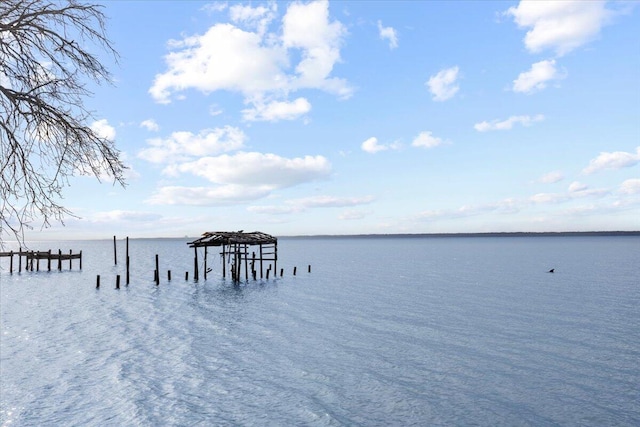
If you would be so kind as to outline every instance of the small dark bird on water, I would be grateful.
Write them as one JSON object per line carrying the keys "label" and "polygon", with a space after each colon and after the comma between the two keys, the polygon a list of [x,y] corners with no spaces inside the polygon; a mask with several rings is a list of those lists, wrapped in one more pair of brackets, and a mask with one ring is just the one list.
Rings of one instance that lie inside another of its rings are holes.
{"label": "small dark bird on water", "polygon": [[554,270],[553,268],[549,270],[548,273],[554,273],[555,268]]}

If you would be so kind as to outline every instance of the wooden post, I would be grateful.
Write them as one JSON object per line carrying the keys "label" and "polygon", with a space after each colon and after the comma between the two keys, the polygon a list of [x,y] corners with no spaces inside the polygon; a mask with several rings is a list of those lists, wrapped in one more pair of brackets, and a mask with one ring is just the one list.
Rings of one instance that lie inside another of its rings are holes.
{"label": "wooden post", "polygon": [[297,267],[294,266],[293,273],[294,277],[295,276],[297,271]]}
{"label": "wooden post", "polygon": [[159,285],[159,258],[157,253],[155,256],[156,275],[156,285]]}
{"label": "wooden post", "polygon": [[36,266],[36,271],[39,271],[40,257],[39,258],[38,253],[36,253],[36,262],[37,268]]}
{"label": "wooden post", "polygon": [[72,267],[72,250],[70,250],[69,255],[69,268],[71,271]]}
{"label": "wooden post", "polygon": [[168,281],[171,281],[171,270],[168,270]]}
{"label": "wooden post", "polygon": [[188,278],[189,274],[187,270],[185,273],[185,281],[188,281]]}
{"label": "wooden post", "polygon": [[282,267],[280,271],[280,275],[282,278],[284,270]]}
{"label": "wooden post", "polygon": [[194,247],[194,254],[195,252],[194,261],[194,280],[197,281],[198,281],[199,277],[198,266],[198,260],[197,247]]}
{"label": "wooden post", "polygon": [[113,239],[114,257],[114,265],[117,265],[117,256],[116,241],[116,237],[114,234]]}
{"label": "wooden post", "polygon": [[96,284],[96,288],[97,290],[100,286],[100,275],[97,275]]}
{"label": "wooden post", "polygon": [[277,271],[277,240],[274,244],[274,272]]}
{"label": "wooden post", "polygon": [[130,281],[130,267],[129,248],[129,238],[127,235],[126,240],[126,285],[129,285]]}
{"label": "wooden post", "polygon": [[10,251],[10,274],[14,273],[13,272],[13,251]]}
{"label": "wooden post", "polygon": [[82,270],[82,251],[81,249],[79,256],[80,254],[79,261],[79,269]]}
{"label": "wooden post", "polygon": [[129,285],[130,283],[130,259],[128,255],[127,254],[126,261],[126,285]]}
{"label": "wooden post", "polygon": [[245,278],[248,282],[249,279],[248,260],[248,247],[246,243],[244,246],[245,270]]}
{"label": "wooden post", "polygon": [[117,275],[116,278],[116,289],[120,289],[120,275]]}
{"label": "wooden post", "polygon": [[311,265],[308,265],[308,273],[311,273]]}
{"label": "wooden post", "polygon": [[266,278],[268,281],[269,277],[270,270],[269,268],[266,272]]}
{"label": "wooden post", "polygon": [[48,271],[51,271],[51,248],[48,252],[48,258],[47,256],[48,261],[47,263]]}
{"label": "wooden post", "polygon": [[62,253],[60,249],[59,248],[58,259],[58,271],[61,271],[62,269]]}
{"label": "wooden post", "polygon": [[262,280],[263,276],[263,255],[262,244],[259,245],[260,255],[260,277]]}
{"label": "wooden post", "polygon": [[18,257],[19,269],[19,273],[21,273],[22,261],[22,252],[21,247],[19,248]]}
{"label": "wooden post", "polygon": [[223,278],[226,278],[226,266],[225,249],[225,245],[223,242],[222,247],[222,268]]}
{"label": "wooden post", "polygon": [[208,252],[207,250],[207,246],[205,246],[204,251],[204,278],[205,282],[207,278],[207,256]]}

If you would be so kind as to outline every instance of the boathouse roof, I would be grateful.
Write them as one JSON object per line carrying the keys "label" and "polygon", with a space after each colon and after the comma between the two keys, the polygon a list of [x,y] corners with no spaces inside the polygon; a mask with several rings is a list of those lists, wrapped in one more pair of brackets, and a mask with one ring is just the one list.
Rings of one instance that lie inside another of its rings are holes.
{"label": "boathouse roof", "polygon": [[237,244],[257,245],[266,244],[272,244],[277,243],[277,238],[265,233],[256,231],[252,232],[245,232],[242,230],[234,232],[217,231],[215,232],[207,232],[203,233],[202,237],[187,244],[191,247],[220,246],[224,245]]}

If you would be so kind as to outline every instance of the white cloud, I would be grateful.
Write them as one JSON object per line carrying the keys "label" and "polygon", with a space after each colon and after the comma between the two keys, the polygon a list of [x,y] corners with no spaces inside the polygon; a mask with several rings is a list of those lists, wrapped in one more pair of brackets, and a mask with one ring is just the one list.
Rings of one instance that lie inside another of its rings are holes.
{"label": "white cloud", "polygon": [[233,22],[242,24],[250,28],[254,29],[260,34],[264,34],[266,31],[269,24],[275,18],[275,14],[277,10],[277,4],[274,2],[267,7],[263,6],[253,7],[246,5],[235,4],[229,8],[230,17]]}
{"label": "white cloud", "polygon": [[306,99],[301,97],[291,102],[281,101],[275,101],[268,104],[258,103],[255,104],[254,108],[242,110],[244,120],[251,121],[270,121],[275,122],[281,120],[293,120],[307,113],[311,110],[311,105]]}
{"label": "white cloud", "polygon": [[203,157],[195,161],[171,166],[167,169],[169,173],[189,173],[206,179],[214,183],[223,184],[232,184],[245,186],[266,188],[271,190],[281,188],[289,187],[308,182],[327,178],[331,171],[331,166],[328,160],[322,156],[307,156],[299,158],[285,158],[272,154],[266,154],[254,152],[240,152],[233,155],[223,155],[216,157]]}
{"label": "white cloud", "polygon": [[568,189],[569,193],[581,192],[587,190],[588,186],[585,184],[581,183],[577,181],[573,181],[569,186]]}
{"label": "white cloud", "polygon": [[155,205],[184,205],[207,206],[215,206],[236,204],[255,200],[267,196],[271,190],[265,187],[250,187],[232,184],[213,187],[199,187],[167,186],[159,188],[146,202]]}
{"label": "white cloud", "polygon": [[341,207],[354,206],[371,203],[375,198],[371,196],[359,197],[336,197],[323,195],[325,196],[316,196],[290,200],[285,203],[299,207],[306,208],[333,207]]}
{"label": "white cloud", "polygon": [[415,137],[412,143],[412,146],[417,147],[432,148],[440,145],[444,143],[443,139],[436,137],[434,137],[431,132],[427,131],[422,131],[419,135]]}
{"label": "white cloud", "polygon": [[[340,50],[347,32],[345,27],[338,20],[330,21],[328,1],[322,0],[305,4],[296,2],[289,5],[282,20],[282,27],[273,32],[267,31],[268,24],[275,18],[276,2],[267,8],[233,5],[229,9],[233,23],[219,23],[209,28],[204,34],[191,36],[168,42],[172,51],[164,57],[168,70],[157,75],[149,92],[157,102],[168,103],[188,89],[195,89],[206,94],[220,90],[242,93],[247,104],[263,103],[266,98],[272,101],[285,101],[289,93],[302,89],[319,89],[347,99],[354,91],[345,80],[330,76],[335,64],[340,61]],[[291,62],[296,58],[301,58],[297,64]]]}
{"label": "white cloud", "polygon": [[539,180],[539,182],[547,184],[555,183],[560,181],[564,179],[564,175],[562,172],[558,171],[554,171],[546,174],[542,176]]}
{"label": "white cloud", "polygon": [[455,66],[450,68],[442,70],[435,75],[430,77],[426,84],[432,94],[435,101],[444,101],[453,97],[458,92],[459,87],[456,83],[459,71],[459,67]]}
{"label": "white cloud", "polygon": [[159,126],[154,119],[148,119],[146,120],[145,120],[140,123],[140,127],[142,127],[150,131],[156,132],[159,130]]}
{"label": "white cloud", "polygon": [[128,222],[142,222],[155,221],[162,218],[162,215],[156,213],[135,211],[116,210],[99,212],[93,214],[91,220],[95,222],[113,222],[117,221]]}
{"label": "white cloud", "polygon": [[530,126],[532,123],[544,120],[544,115],[539,114],[535,116],[524,115],[518,116],[512,116],[507,119],[502,121],[496,120],[489,122],[485,121],[475,124],[474,127],[477,131],[482,132],[498,130],[507,130],[512,129],[513,126],[518,123],[524,126]]}
{"label": "white cloud", "polygon": [[640,179],[628,179],[623,182],[620,186],[620,192],[624,194],[640,194]]}
{"label": "white cloud", "polygon": [[382,40],[388,40],[390,49],[394,49],[398,47],[398,38],[397,33],[395,29],[391,27],[383,27],[381,21],[378,21],[377,26],[378,24],[379,35]]}
{"label": "white cloud", "polygon": [[590,163],[582,172],[585,174],[590,174],[607,169],[619,169],[636,165],[640,160],[640,146],[636,148],[636,153],[622,152],[621,151],[615,152],[601,152],[598,157],[590,161]]}
{"label": "white cloud", "polygon": [[107,123],[109,122],[105,119],[101,119],[93,122],[90,127],[99,137],[113,141],[116,136],[116,129]]}
{"label": "white cloud", "polygon": [[357,220],[361,219],[365,217],[371,213],[370,211],[352,210],[347,210],[338,216],[338,219],[343,220]]}
{"label": "white cloud", "polygon": [[144,149],[139,152],[138,157],[153,163],[169,163],[183,161],[192,157],[204,156],[237,150],[243,147],[246,136],[240,129],[229,126],[221,128],[203,130],[198,135],[187,131],[173,132],[171,136],[165,139],[157,138],[147,140],[149,147]]}
{"label": "white cloud", "polygon": [[366,152],[373,154],[381,151],[392,150],[398,150],[401,146],[399,142],[395,142],[390,144],[379,144],[377,137],[371,137],[364,141],[361,145],[361,149]]}
{"label": "white cloud", "polygon": [[271,215],[282,215],[286,214],[295,213],[299,211],[296,207],[290,206],[251,206],[246,209],[253,213]]}
{"label": "white cloud", "polygon": [[559,72],[556,68],[556,60],[543,60],[532,65],[530,70],[519,74],[518,78],[514,80],[512,89],[514,92],[530,94],[543,89],[547,87],[547,82],[555,80],[559,80],[565,78],[567,74],[566,72]]}
{"label": "white cloud", "polygon": [[546,1],[533,0],[527,1],[523,0],[515,7],[509,8],[505,13],[512,16],[519,27],[528,29],[524,41],[526,48],[533,53],[538,53],[547,49],[554,50],[557,55],[561,56],[597,38],[601,29],[609,20],[612,12],[605,8],[605,1],[595,0],[586,1],[580,0]]}

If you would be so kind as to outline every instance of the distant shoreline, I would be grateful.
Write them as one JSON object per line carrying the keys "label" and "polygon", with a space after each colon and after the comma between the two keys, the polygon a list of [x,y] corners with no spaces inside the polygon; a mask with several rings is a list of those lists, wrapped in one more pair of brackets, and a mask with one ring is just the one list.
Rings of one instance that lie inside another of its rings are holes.
{"label": "distant shoreline", "polygon": [[577,236],[640,236],[640,231],[589,231],[585,232],[495,232],[473,233],[402,233],[380,234],[363,234],[333,235],[329,234],[323,235],[306,235],[278,236],[278,238],[287,239],[329,238],[426,238],[474,237],[533,237],[554,236],[558,237]]}

